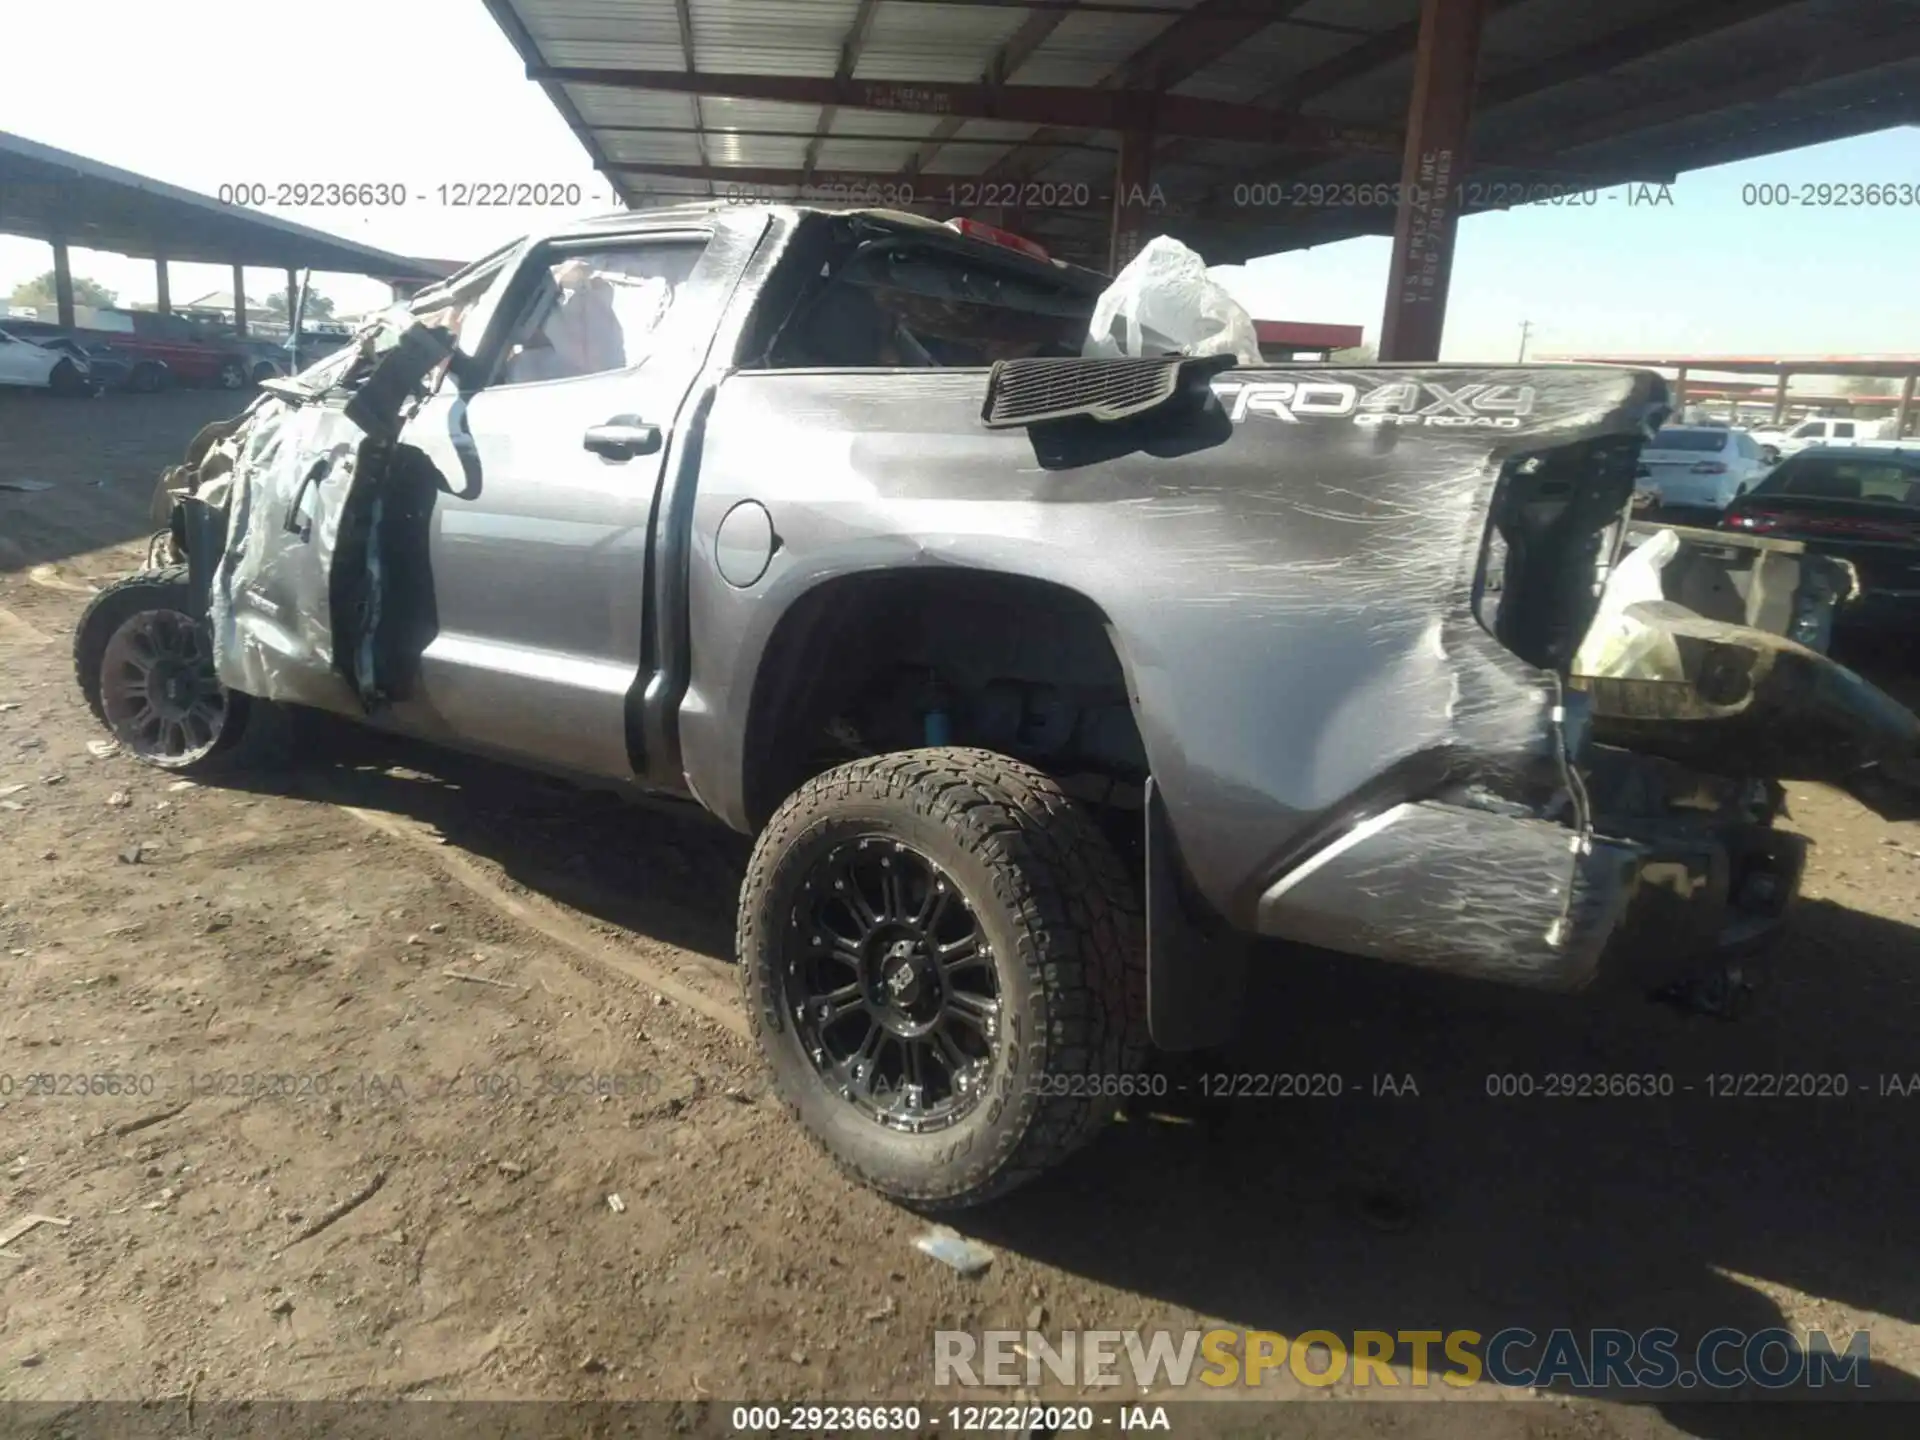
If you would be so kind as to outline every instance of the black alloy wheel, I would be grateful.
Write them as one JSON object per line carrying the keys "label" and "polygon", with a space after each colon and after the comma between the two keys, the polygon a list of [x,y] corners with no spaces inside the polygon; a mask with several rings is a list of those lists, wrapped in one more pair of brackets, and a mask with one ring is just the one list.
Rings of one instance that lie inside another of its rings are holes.
{"label": "black alloy wheel", "polygon": [[875,1123],[914,1134],[950,1126],[982,1102],[1000,1034],[1000,996],[990,948],[973,909],[950,876],[933,860],[902,842],[878,835],[846,840],[820,856],[792,908],[786,935],[787,1006],[802,1044],[822,1082]]}

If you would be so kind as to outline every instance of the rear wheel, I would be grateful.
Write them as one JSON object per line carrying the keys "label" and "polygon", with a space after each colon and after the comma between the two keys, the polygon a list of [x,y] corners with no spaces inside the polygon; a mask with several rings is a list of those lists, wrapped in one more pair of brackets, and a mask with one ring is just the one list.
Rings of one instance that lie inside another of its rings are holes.
{"label": "rear wheel", "polygon": [[154,362],[142,362],[134,367],[129,378],[128,385],[131,390],[138,393],[154,393],[164,388],[167,376],[163,368]]}
{"label": "rear wheel", "polygon": [[236,391],[245,387],[249,380],[249,371],[244,362],[235,359],[223,362],[216,375],[216,384],[223,390]]}
{"label": "rear wheel", "polygon": [[219,683],[203,631],[194,616],[184,567],[138,574],[109,587],[91,600],[77,627],[74,644],[76,679],[91,709],[125,751],[145,764],[185,773],[264,766],[282,756],[287,718],[281,708],[226,689]]}
{"label": "rear wheel", "polygon": [[1144,940],[1138,905],[1120,861],[1093,821],[1041,773],[996,753],[936,748],[888,755],[841,767],[813,780],[782,805],[757,842],[741,898],[738,940],[751,1022],[780,1094],[812,1136],[853,1176],[894,1198],[929,1209],[958,1208],[992,1199],[1040,1173],[1089,1140],[1118,1107],[1144,1058]]}

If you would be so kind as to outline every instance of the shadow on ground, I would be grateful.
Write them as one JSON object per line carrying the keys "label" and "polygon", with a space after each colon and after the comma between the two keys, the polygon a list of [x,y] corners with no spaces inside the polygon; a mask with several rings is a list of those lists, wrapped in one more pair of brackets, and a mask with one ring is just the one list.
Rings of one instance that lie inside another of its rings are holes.
{"label": "shadow on ground", "polygon": [[[1920,1187],[1920,941],[1913,928],[1826,902],[1805,902],[1780,953],[1777,977],[1751,1017],[1733,1025],[1626,998],[1601,1001],[1531,995],[1277,946],[1259,956],[1246,1036],[1232,1051],[1168,1073],[1163,1119],[1135,1113],[1077,1161],[999,1205],[958,1219],[960,1229],[1039,1261],[1232,1324],[1294,1335],[1306,1330],[1674,1328],[1687,1348],[1716,1326],[1757,1333],[1785,1322],[1767,1287],[1781,1286],[1907,1322],[1920,1322],[1920,1250],[1909,1199]],[[432,824],[452,844],[500,863],[515,880],[596,917],[712,957],[731,958],[734,902],[748,844],[700,815],[633,807],[492,764],[322,722],[309,761],[286,782],[311,797],[389,811]],[[1667,1419],[1703,1437],[1806,1434],[1812,1411],[1719,1403],[1662,1408]],[[1620,1099],[1554,1098],[1542,1092],[1564,1075],[1637,1076],[1662,1094]],[[1322,1078],[1322,1098],[1280,1098],[1285,1082],[1254,1081],[1240,1099],[1209,1100],[1197,1076],[1201,1073]],[[1920,1398],[1920,1382],[1882,1360],[1872,1371],[1873,1398]],[[1756,1097],[1782,1074],[1815,1095]],[[1054,1325],[1127,1323],[1115,1317],[1059,1317]],[[1531,1098],[1489,1093],[1532,1083]]]}
{"label": "shadow on ground", "polygon": [[80,400],[0,390],[0,572],[24,571],[151,535],[149,509],[161,469],[180,459],[193,435],[206,423],[238,413],[253,397],[245,393],[185,389],[146,395],[111,394]]}

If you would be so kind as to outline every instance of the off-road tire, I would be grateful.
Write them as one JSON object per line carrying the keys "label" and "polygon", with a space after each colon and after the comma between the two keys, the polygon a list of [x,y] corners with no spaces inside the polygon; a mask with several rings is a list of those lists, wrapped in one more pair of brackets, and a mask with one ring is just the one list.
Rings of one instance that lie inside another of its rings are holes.
{"label": "off-road tire", "polygon": [[[194,614],[186,566],[174,566],[135,574],[106,587],[89,602],[74,630],[73,653],[76,682],[94,717],[104,726],[108,724],[102,693],[102,666],[109,642],[123,624],[144,611],[169,610],[188,615]],[[294,716],[286,707],[233,691],[226,691],[227,719],[211,752],[186,764],[160,765],[136,754],[132,757],[182,775],[196,775],[271,770],[286,763],[292,750]]]}
{"label": "off-road tire", "polygon": [[[1116,853],[1090,817],[1041,772],[1007,757],[978,749],[940,748],[895,753],[843,765],[810,781],[781,805],[755,844],[741,893],[737,937],[747,1014],[778,1094],[816,1143],[853,1178],[919,1210],[952,1210],[994,1199],[1035,1177],[1087,1142],[1122,1105],[1125,1079],[1139,1073],[1147,1056],[1144,931],[1138,898]],[[946,1129],[915,1135],[878,1124],[831,1090],[801,1048],[783,978],[782,941],[806,875],[828,848],[870,834],[902,840],[936,861],[962,890],[992,947],[1004,1023],[988,1091],[974,1109]]]}

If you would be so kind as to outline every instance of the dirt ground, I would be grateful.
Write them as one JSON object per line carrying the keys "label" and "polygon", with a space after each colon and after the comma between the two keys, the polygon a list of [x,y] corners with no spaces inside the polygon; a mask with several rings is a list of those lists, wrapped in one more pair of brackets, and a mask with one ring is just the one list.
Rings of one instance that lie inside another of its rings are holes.
{"label": "dirt ground", "polygon": [[[1920,827],[1818,786],[1793,789],[1794,824],[1816,842],[1804,902],[1757,1013],[1731,1026],[1649,1005],[1517,995],[1311,955],[1263,953],[1236,1069],[1345,1076],[1340,1099],[1243,1101],[1118,1124],[1079,1163],[956,1225],[996,1256],[984,1275],[964,1280],[912,1248],[926,1223],[843,1181],[778,1114],[741,1030],[730,963],[733,900],[746,843],[695,818],[624,807],[505,770],[396,743],[322,731],[292,772],[233,787],[183,784],[108,753],[73,684],[67,637],[89,593],[138,561],[152,477],[229,398],[192,392],[68,403],[0,398],[0,482],[52,482],[0,500],[0,1226],[30,1212],[57,1217],[0,1249],[0,1398],[458,1398],[952,1401],[931,1386],[935,1329],[1246,1326],[1272,1330],[1644,1326],[1871,1328],[1876,1397],[1920,1396],[1920,1099],[1882,1094],[1882,1077],[1920,1073]],[[1478,1437],[1793,1434],[1805,1420],[1742,1405],[1633,1407],[1563,1395],[1459,1412]],[[1678,1084],[1668,1099],[1490,1099],[1488,1075],[1668,1072]],[[1845,1074],[1847,1098],[1719,1099],[1705,1094],[1709,1074]],[[1302,1434],[1410,1434],[1407,1407],[1357,1403],[1299,1411]],[[1414,1082],[1395,1098],[1373,1095],[1375,1075]]]}

